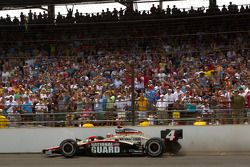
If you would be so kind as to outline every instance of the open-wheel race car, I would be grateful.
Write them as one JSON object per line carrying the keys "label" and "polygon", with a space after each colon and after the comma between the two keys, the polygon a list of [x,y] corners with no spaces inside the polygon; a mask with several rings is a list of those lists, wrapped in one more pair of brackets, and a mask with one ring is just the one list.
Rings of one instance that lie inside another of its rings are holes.
{"label": "open-wheel race car", "polygon": [[183,133],[182,129],[167,129],[161,131],[161,138],[155,137],[151,138],[145,137],[142,132],[134,129],[126,128],[119,128],[115,130],[115,135],[109,134],[105,137],[99,136],[89,136],[86,140],[74,139],[76,140],[71,139],[67,139],[62,141],[59,146],[57,146],[45,149],[42,152],[48,156],[53,155],[59,154],[65,157],[69,158],[78,155],[101,156],[113,156],[146,155],[153,157],[160,157],[163,153],[168,152],[173,154],[177,154],[181,148],[181,146],[177,140],[183,138]]}

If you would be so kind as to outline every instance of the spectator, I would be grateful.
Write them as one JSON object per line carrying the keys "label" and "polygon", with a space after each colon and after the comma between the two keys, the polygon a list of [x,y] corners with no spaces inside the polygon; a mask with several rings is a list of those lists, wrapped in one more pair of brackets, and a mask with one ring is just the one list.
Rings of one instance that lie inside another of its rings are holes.
{"label": "spectator", "polygon": [[150,111],[154,111],[154,107],[156,103],[157,98],[158,100],[158,95],[155,89],[154,89],[150,87],[148,87],[145,92],[145,97],[147,98],[148,104],[147,110]]}
{"label": "spectator", "polygon": [[146,120],[147,116],[148,106],[148,100],[144,95],[144,93],[140,93],[138,98],[136,102],[137,102],[138,117],[139,121]]}
{"label": "spectator", "polygon": [[92,103],[90,99],[86,99],[86,103],[83,110],[82,111],[81,115],[80,116],[80,122],[87,123],[85,122],[90,122],[93,118],[93,114]]}
{"label": "spectator", "polygon": [[105,114],[106,119],[107,121],[107,125],[113,125],[114,122],[113,122],[115,114],[114,113],[115,97],[111,91],[108,91],[107,94],[107,101],[106,110],[107,110]]}
{"label": "spectator", "polygon": [[250,108],[250,91],[248,91],[245,97],[246,97],[246,100],[247,108]]}
{"label": "spectator", "polygon": [[32,23],[33,19],[33,14],[31,10],[29,10],[28,17],[28,23]]}
{"label": "spectator", "polygon": [[226,9],[225,5],[223,5],[222,10],[222,14],[226,14],[227,12],[227,7]]}
{"label": "spectator", "polygon": [[0,110],[0,128],[7,128],[8,126],[9,120],[3,115],[3,111],[1,108]]}
{"label": "spectator", "polygon": [[243,124],[244,122],[244,116],[245,118],[244,110],[245,104],[245,100],[241,95],[240,97],[239,92],[240,91],[236,90],[233,95],[231,99],[232,113],[233,120],[233,124]]}
{"label": "spectator", "polygon": [[27,96],[25,97],[24,98],[24,103],[22,105],[22,112],[24,115],[24,121],[25,121],[29,122],[27,123],[31,125],[32,123],[30,122],[33,122],[33,105],[32,100],[31,102],[28,96]]}
{"label": "spectator", "polygon": [[[96,120],[100,120],[102,121],[104,120],[104,116],[103,103],[103,98],[102,100],[100,92],[96,92],[96,95],[94,101],[94,106],[95,116]],[[100,123],[103,124],[103,122]]]}
{"label": "spectator", "polygon": [[16,109],[17,103],[14,99],[13,96],[10,96],[6,98],[8,99],[5,104],[5,108],[4,111],[6,115],[9,115],[10,113],[14,113]]}
{"label": "spectator", "polygon": [[46,114],[48,113],[48,108],[45,102],[46,101],[41,99],[37,102],[39,103],[36,103],[35,108],[35,114],[36,120],[38,125],[46,125],[46,123],[44,123]]}
{"label": "spectator", "polygon": [[59,113],[56,113],[55,118],[55,119],[58,123],[59,126],[63,126],[64,125],[65,117],[66,119],[66,114],[65,114],[67,111],[66,100],[63,94],[62,93],[59,97],[57,102],[56,103],[58,104],[57,109],[58,109],[57,112]]}
{"label": "spectator", "polygon": [[150,9],[151,14],[154,14],[152,15],[156,14],[157,9],[154,5],[154,3]]}
{"label": "spectator", "polygon": [[168,123],[169,122],[165,119],[168,119],[168,115],[167,111],[168,103],[165,101],[163,93],[161,96],[160,94],[160,98],[161,99],[157,100],[156,104],[157,118],[159,119],[159,123],[161,124],[165,124],[164,125]]}
{"label": "spectator", "polygon": [[246,101],[247,107],[247,111],[248,125],[250,122],[250,91],[248,91],[246,95]]}
{"label": "spectator", "polygon": [[19,25],[19,23],[20,23],[18,18],[15,16],[13,20],[13,24],[15,25]]}
{"label": "spectator", "polygon": [[115,101],[115,105],[117,113],[117,124],[119,125],[123,125],[123,121],[127,120],[126,119],[126,114],[127,102],[125,100],[124,95],[120,94],[117,96],[117,100]]}
{"label": "spectator", "polygon": [[164,95],[164,99],[167,103],[168,108],[169,110],[173,109],[173,107],[175,100],[176,97],[172,94],[172,89],[168,89],[167,92],[168,93]]}
{"label": "spectator", "polygon": [[[154,31],[144,29],[150,25],[146,20],[137,25],[132,27],[128,32],[122,25],[115,29],[100,29],[98,24],[88,24],[87,28],[81,24],[73,26],[71,31],[66,31],[68,25],[61,26],[47,25],[45,31],[39,33],[32,25],[28,33],[23,33],[22,26],[12,26],[9,31],[5,26],[0,27],[5,33],[0,33],[1,38],[0,55],[3,59],[0,62],[2,68],[1,73],[3,84],[0,88],[0,92],[3,97],[13,96],[17,103],[17,113],[23,102],[22,96],[28,95],[34,106],[39,100],[47,99],[50,104],[49,111],[66,112],[58,121],[65,121],[65,115],[70,115],[70,111],[81,111],[86,110],[85,104],[89,98],[91,105],[87,107],[89,111],[98,110],[114,110],[115,100],[107,104],[108,98],[106,91],[112,91],[112,96],[117,100],[118,95],[126,94],[127,107],[131,110],[132,86],[131,66],[126,62],[135,61],[136,95],[141,92],[145,93],[148,105],[145,111],[153,111],[160,94],[165,94],[171,88],[172,106],[168,109],[183,109],[184,105],[190,103],[191,98],[195,98],[197,108],[203,104],[202,100],[208,100],[209,108],[216,111],[222,108],[225,114],[231,109],[228,103],[231,97],[230,92],[240,90],[243,97],[247,91],[246,87],[249,77],[249,64],[246,60],[249,56],[249,35],[245,29],[249,25],[240,16],[236,15],[228,20],[222,17],[211,16],[219,20],[214,27],[214,22],[198,17],[193,25],[174,19],[174,29],[170,20],[168,25],[164,20],[149,22],[151,26],[156,26]],[[107,12],[103,11],[104,18],[80,15],[80,22],[102,21],[107,19]],[[134,11],[129,11],[130,16],[134,16],[140,20],[141,13]],[[6,18],[1,18],[1,23],[6,24]],[[125,13],[120,19],[129,19]],[[61,19],[61,23],[68,23],[67,19]],[[231,115],[223,115],[220,119],[223,123],[223,118]],[[110,21],[107,26],[116,24]],[[178,9],[176,17],[181,16]],[[45,21],[42,16],[40,25]],[[96,92],[99,92],[101,97],[97,97]],[[99,98],[99,104],[94,100]],[[195,11],[197,16],[201,12]],[[90,121],[96,118],[91,116]],[[113,121],[115,114],[111,115]],[[150,12],[145,17],[151,16]],[[175,90],[178,85],[180,90]],[[131,25],[136,24],[131,21]],[[53,28],[53,33],[49,31]],[[66,30],[62,33],[61,29]]]}
{"label": "spectator", "polygon": [[172,15],[175,15],[175,17],[178,13],[178,8],[177,10],[176,5],[173,5],[172,11]]}
{"label": "spectator", "polygon": [[20,17],[21,20],[21,24],[24,24],[26,22],[25,19],[25,14],[24,16],[23,12],[21,12]]}
{"label": "spectator", "polygon": [[181,91],[179,86],[177,86],[175,92],[173,93],[174,99],[174,101],[181,100],[182,98],[183,92]]}

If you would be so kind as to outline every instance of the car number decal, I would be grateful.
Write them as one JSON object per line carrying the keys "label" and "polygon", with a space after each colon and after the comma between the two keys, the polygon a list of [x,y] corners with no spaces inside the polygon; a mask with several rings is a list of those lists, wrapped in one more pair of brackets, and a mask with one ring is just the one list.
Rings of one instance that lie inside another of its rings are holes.
{"label": "car number decal", "polygon": [[169,139],[171,141],[175,139],[175,130],[170,130],[170,132],[166,135],[166,139]]}

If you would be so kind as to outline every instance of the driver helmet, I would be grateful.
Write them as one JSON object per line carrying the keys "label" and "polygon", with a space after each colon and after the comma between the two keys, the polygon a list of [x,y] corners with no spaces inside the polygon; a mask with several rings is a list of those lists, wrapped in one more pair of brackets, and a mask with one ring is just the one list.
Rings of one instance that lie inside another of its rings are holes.
{"label": "driver helmet", "polygon": [[106,137],[109,138],[113,137],[114,135],[111,133],[107,133]]}

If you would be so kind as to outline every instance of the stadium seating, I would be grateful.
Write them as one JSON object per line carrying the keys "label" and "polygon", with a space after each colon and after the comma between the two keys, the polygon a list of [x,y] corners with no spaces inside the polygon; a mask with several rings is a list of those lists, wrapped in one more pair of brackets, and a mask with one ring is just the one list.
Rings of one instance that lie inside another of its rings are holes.
{"label": "stadium seating", "polygon": [[[51,126],[77,126],[84,123],[92,123],[96,125],[116,125],[130,124],[133,119],[132,111],[138,112],[138,123],[154,119],[156,124],[170,124],[174,121],[180,124],[193,124],[197,117],[201,118],[209,124],[247,123],[249,118],[247,114],[249,110],[245,109],[245,103],[249,106],[250,78],[249,24],[250,13],[248,8],[224,12],[209,9],[205,12],[202,8],[188,13],[178,11],[169,15],[163,11],[149,14],[129,13],[120,16],[102,14],[106,17],[98,16],[78,18],[71,16],[67,16],[66,20],[47,20],[42,15],[40,22],[33,19],[28,22],[6,21],[10,18],[1,19],[0,25],[0,43],[1,73],[0,96],[2,108],[6,116],[10,121],[10,126],[28,125]],[[139,108],[146,103],[146,109]],[[132,98],[136,99],[134,107],[133,105]],[[94,25],[90,22],[99,22]],[[238,104],[234,108],[232,104]]]}

